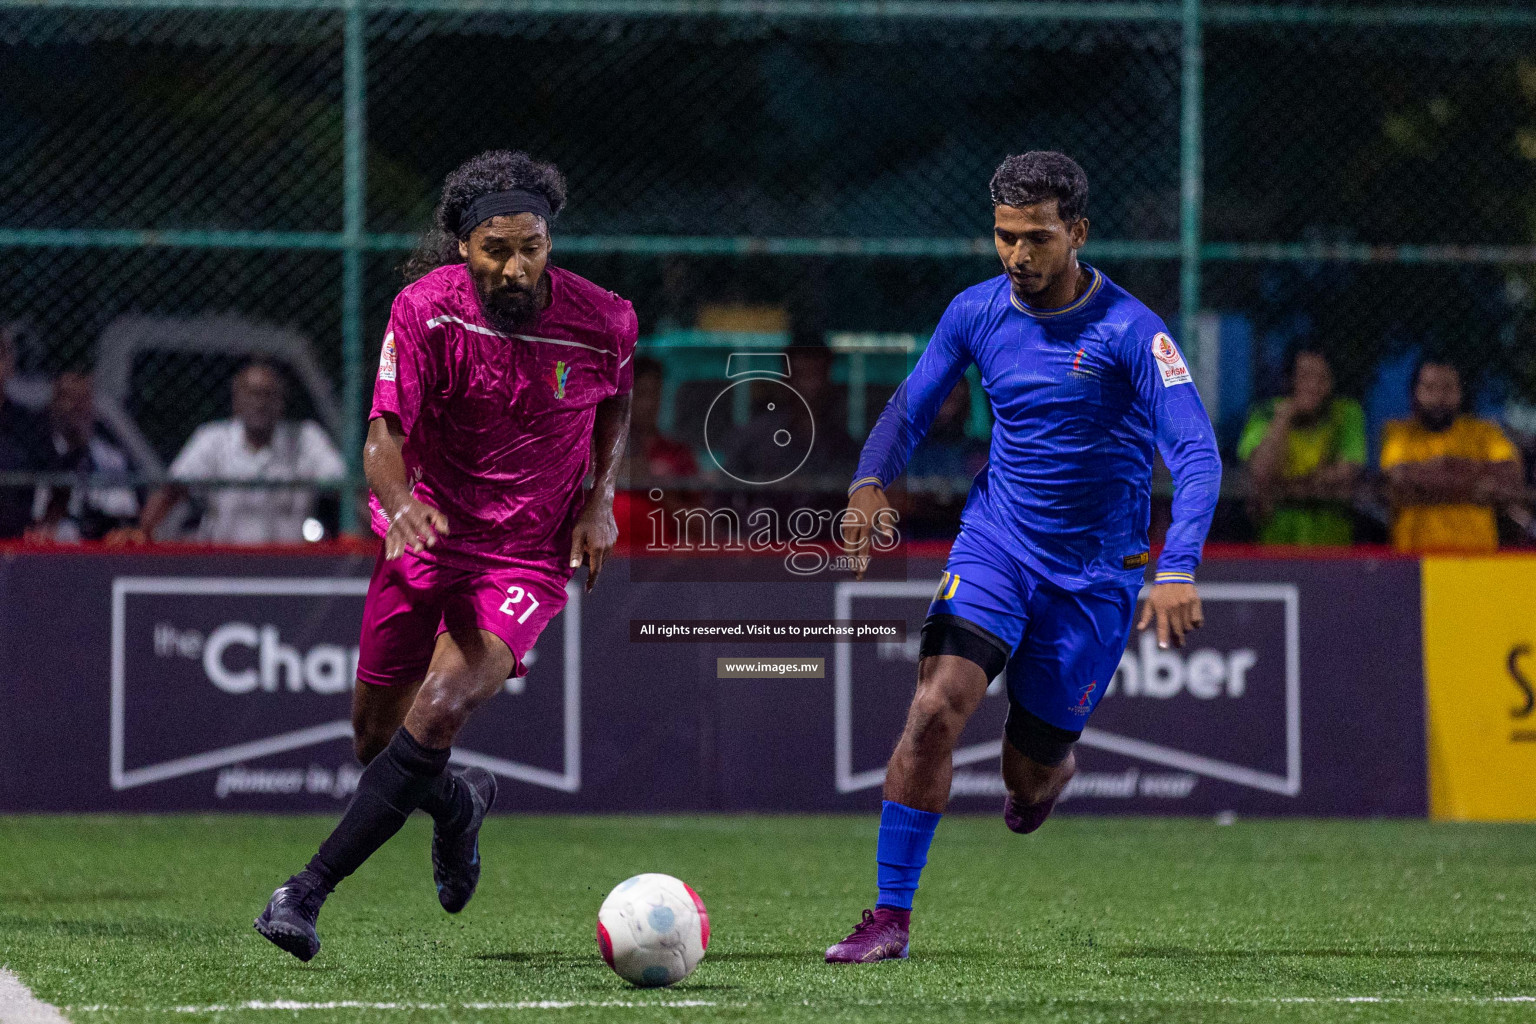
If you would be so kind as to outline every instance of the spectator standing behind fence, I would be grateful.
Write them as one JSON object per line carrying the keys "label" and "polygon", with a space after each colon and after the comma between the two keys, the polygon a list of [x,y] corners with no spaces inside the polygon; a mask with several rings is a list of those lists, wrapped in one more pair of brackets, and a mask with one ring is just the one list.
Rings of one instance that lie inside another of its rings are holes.
{"label": "spectator standing behind fence", "polygon": [[[689,444],[661,433],[659,422],[664,380],[664,366],[660,361],[645,356],[634,359],[629,441],[625,457],[624,475],[628,488],[615,494],[614,514],[621,536],[627,543],[650,547],[658,541],[650,535],[653,529],[651,515],[658,510],[668,515],[695,505],[699,496],[693,492],[680,492],[670,484],[670,480],[695,477],[699,471],[696,459]],[[658,487],[662,493],[660,501],[651,500],[650,493]]]}
{"label": "spectator standing behind fence", "polygon": [[1335,395],[1332,369],[1323,353],[1303,349],[1293,355],[1288,369],[1288,395],[1264,403],[1252,411],[1238,445],[1238,457],[1247,464],[1251,489],[1250,504],[1261,544],[1347,545],[1353,542],[1352,493],[1366,460],[1365,416],[1360,404],[1351,399]]}
{"label": "spectator standing behind fence", "polygon": [[[55,380],[48,408],[49,446],[42,468],[54,472],[125,476],[131,468],[125,453],[98,431],[92,377],[80,372],[64,372]],[[30,539],[68,542],[100,539],[113,529],[132,525],[139,515],[139,499],[132,487],[91,485],[79,486],[56,486],[40,484],[33,495],[32,516],[36,523],[26,532]]]}
{"label": "spectator standing behind fence", "polygon": [[[115,535],[118,539],[146,541],[194,483],[203,480],[300,481],[321,482],[338,481],[346,475],[344,462],[324,430],[313,421],[296,422],[283,420],[285,402],[283,378],[274,366],[255,360],[237,372],[232,383],[233,419],[205,423],[194,432],[169,469],[173,483],[160,488],[147,502],[137,529]],[[304,541],[303,527],[314,506],[314,489],[305,487],[211,487],[198,537],[207,542],[233,544],[287,543]]]}
{"label": "spectator standing behind fence", "polygon": [[967,435],[972,399],[968,380],[962,376],[940,406],[927,435],[914,452],[906,468],[909,481],[919,478],[948,479],[950,490],[913,488],[907,497],[906,521],[910,535],[915,537],[950,536],[954,534],[969,491],[970,482],[987,463],[989,446],[986,441]]}
{"label": "spectator standing behind fence", "polygon": [[969,436],[967,432],[972,413],[972,397],[968,380],[962,376],[940,406],[925,438],[914,452],[908,464],[907,473],[909,477],[945,477],[955,482],[962,496],[967,493],[972,478],[986,465],[988,458],[988,445],[986,441]]}
{"label": "spectator standing behind fence", "polygon": [[[14,371],[16,353],[14,340],[8,331],[0,327],[0,473],[36,472],[43,467],[48,433],[43,418],[9,399],[6,394],[6,384]],[[0,539],[19,538],[32,520],[33,489],[30,485],[0,486]]]}
{"label": "spectator standing behind fence", "polygon": [[657,359],[641,357],[634,360],[634,387],[626,472],[633,479],[649,478],[660,479],[694,477],[698,472],[697,462],[690,446],[686,442],[661,434],[659,423],[663,386],[664,366]]}
{"label": "spectator standing behind fence", "polygon": [[[792,346],[785,350],[791,367],[787,385],[802,398],[753,417],[745,426],[733,432],[725,443],[726,455],[720,465],[749,479],[774,481],[790,477],[838,478],[857,462],[859,450],[846,431],[846,407],[836,400],[831,374],[834,352],[824,344],[819,333],[801,332]],[[843,496],[839,485],[836,495],[840,503]]]}
{"label": "spectator standing behind fence", "polygon": [[1388,422],[1382,435],[1381,464],[1393,510],[1392,537],[1394,547],[1401,551],[1451,550],[1469,552],[1491,552],[1498,548],[1496,509],[1504,505],[1519,507],[1523,502],[1523,476],[1517,450],[1495,423],[1462,413],[1463,393],[1459,371],[1449,363],[1427,359],[1416,368],[1411,381],[1412,419]]}

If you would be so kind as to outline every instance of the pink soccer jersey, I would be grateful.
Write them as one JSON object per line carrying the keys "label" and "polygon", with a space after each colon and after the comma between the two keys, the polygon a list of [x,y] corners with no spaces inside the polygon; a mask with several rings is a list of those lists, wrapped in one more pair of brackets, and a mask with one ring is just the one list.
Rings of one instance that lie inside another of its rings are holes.
{"label": "pink soccer jersey", "polygon": [[[371,418],[389,412],[399,417],[406,436],[403,453],[415,498],[444,512],[451,532],[421,556],[426,560],[468,569],[527,568],[569,578],[570,531],[584,504],[583,481],[589,469],[596,406],[604,399],[631,391],[638,324],[631,303],[568,271],[550,265],[551,304],[523,333],[505,334],[489,328],[482,316],[466,264],[449,264],[404,288],[394,300],[376,380]],[[374,532],[387,534],[388,521],[375,495],[370,499]]]}

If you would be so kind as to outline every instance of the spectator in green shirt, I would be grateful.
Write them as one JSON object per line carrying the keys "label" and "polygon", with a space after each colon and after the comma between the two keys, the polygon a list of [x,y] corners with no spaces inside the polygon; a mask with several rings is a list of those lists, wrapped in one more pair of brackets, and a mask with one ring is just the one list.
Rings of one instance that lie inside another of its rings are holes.
{"label": "spectator in green shirt", "polygon": [[1254,407],[1239,442],[1238,456],[1248,467],[1250,486],[1250,510],[1258,527],[1261,544],[1347,545],[1353,542],[1353,522],[1349,502],[1366,457],[1365,417],[1359,402],[1333,394],[1333,375],[1327,359],[1321,352],[1303,349],[1292,355],[1288,376],[1289,394]]}

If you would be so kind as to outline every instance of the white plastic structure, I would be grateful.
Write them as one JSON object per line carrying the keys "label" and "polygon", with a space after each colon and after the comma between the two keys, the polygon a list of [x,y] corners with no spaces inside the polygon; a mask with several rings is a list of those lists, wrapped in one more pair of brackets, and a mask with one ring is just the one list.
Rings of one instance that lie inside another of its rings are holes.
{"label": "white plastic structure", "polygon": [[139,353],[161,351],[241,358],[263,357],[289,366],[308,395],[319,419],[334,438],[340,436],[341,411],[329,381],[318,365],[307,337],[289,328],[257,322],[233,315],[205,315],[190,317],[123,316],[111,321],[99,340],[95,374],[96,403],[99,418],[107,424],[126,447],[134,464],[149,473],[164,473],[165,466],[127,410],[133,360]]}

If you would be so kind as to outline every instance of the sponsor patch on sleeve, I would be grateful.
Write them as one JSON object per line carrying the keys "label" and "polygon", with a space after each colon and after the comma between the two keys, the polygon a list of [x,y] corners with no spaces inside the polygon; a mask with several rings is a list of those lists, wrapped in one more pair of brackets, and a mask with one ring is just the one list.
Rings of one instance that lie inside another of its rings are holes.
{"label": "sponsor patch on sleeve", "polygon": [[378,379],[389,382],[394,382],[397,378],[397,356],[393,332],[388,332],[383,342],[378,374]]}
{"label": "sponsor patch on sleeve", "polygon": [[1152,341],[1151,349],[1154,356],[1165,388],[1180,384],[1192,383],[1192,376],[1182,355],[1168,334],[1159,331]]}

